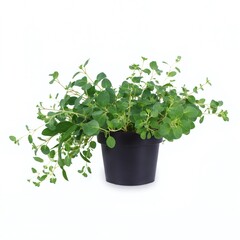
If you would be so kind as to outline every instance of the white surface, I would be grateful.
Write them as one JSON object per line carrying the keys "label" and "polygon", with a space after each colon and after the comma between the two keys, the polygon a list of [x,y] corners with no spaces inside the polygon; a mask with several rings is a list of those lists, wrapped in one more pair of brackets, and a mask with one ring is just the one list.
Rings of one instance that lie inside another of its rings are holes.
{"label": "white surface", "polygon": [[[0,68],[1,90],[0,98],[1,110],[0,141],[1,145],[0,158],[0,240],[31,239],[93,239],[118,240],[122,239],[203,240],[240,240],[240,172],[239,141],[240,123],[239,94],[240,19],[238,1],[209,0],[195,1],[120,0],[58,1],[9,1],[0,1]],[[94,75],[102,71],[106,72],[110,79],[118,86],[128,73],[128,65],[139,60],[140,55],[156,60],[173,61],[178,54],[184,58],[181,64],[182,73],[179,80],[191,87],[198,84],[208,76],[214,85],[207,90],[205,96],[209,98],[223,99],[232,119],[228,124],[214,117],[208,118],[205,123],[194,130],[191,135],[173,143],[161,145],[156,183],[138,187],[123,187],[111,185],[104,181],[100,147],[96,150],[92,166],[94,174],[86,180],[74,172],[78,167],[71,169],[70,182],[59,180],[57,185],[43,184],[41,188],[36,188],[25,181],[31,175],[30,168],[34,165],[30,146],[25,142],[20,148],[12,144],[8,139],[9,134],[21,135],[25,133],[24,125],[28,123],[33,127],[37,125],[35,118],[37,102],[47,99],[48,93],[58,91],[54,87],[48,85],[48,74],[56,70],[60,72],[62,79],[67,82],[80,64],[90,57],[89,72]]]}

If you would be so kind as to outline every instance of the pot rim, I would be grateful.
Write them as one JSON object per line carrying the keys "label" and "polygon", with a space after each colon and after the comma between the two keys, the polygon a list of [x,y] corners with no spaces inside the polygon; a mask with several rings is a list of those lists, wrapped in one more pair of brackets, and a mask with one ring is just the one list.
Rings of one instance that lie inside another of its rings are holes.
{"label": "pot rim", "polygon": [[[158,139],[154,138],[156,137],[151,137],[150,139],[146,139],[144,140],[140,138],[140,135],[135,132],[129,132],[131,131],[126,132],[121,130],[122,131],[110,132],[110,134],[116,141],[116,146],[119,145],[139,145],[158,144],[162,142],[162,138]],[[97,135],[97,139],[100,144],[102,144],[106,145],[106,140],[105,136],[103,132],[101,132]]]}

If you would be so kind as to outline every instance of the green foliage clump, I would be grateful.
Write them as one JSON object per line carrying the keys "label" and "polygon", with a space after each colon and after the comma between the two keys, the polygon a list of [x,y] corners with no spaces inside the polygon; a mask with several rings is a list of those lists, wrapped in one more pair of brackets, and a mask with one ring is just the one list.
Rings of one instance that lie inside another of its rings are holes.
{"label": "green foliage clump", "polygon": [[[49,107],[44,106],[43,103],[37,105],[38,110],[37,117],[43,124],[43,129],[39,128],[33,130],[26,126],[28,133],[28,141],[31,145],[34,152],[33,159],[43,165],[43,170],[37,171],[34,167],[32,170],[35,178],[27,180],[38,186],[46,179],[55,184],[57,179],[54,171],[60,167],[64,179],[68,180],[66,168],[71,166],[73,159],[80,156],[84,162],[78,171],[82,176],[86,177],[92,172],[90,166],[90,160],[92,156],[92,152],[96,147],[96,142],[93,138],[101,132],[105,134],[107,147],[112,148],[116,145],[115,139],[111,136],[111,132],[122,131],[129,132],[127,131],[136,132],[143,139],[149,139],[153,137],[158,139],[162,138],[169,141],[181,138],[183,134],[187,135],[195,126],[196,121],[203,122],[206,114],[214,114],[228,122],[228,112],[219,108],[223,105],[222,101],[211,100],[209,103],[203,98],[197,98],[198,92],[204,90],[205,85],[211,85],[210,81],[207,79],[205,83],[195,87],[191,90],[184,86],[178,90],[174,85],[177,75],[181,72],[177,65],[181,59],[179,55],[173,65],[163,62],[161,68],[156,61],[150,61],[146,58],[142,57],[142,63],[129,66],[131,73],[121,84],[119,88],[114,88],[111,82],[103,72],[99,73],[95,78],[91,78],[88,74],[86,68],[88,61],[79,66],[79,70],[74,74],[71,81],[65,86],[59,81],[59,72],[50,73],[51,79],[50,84],[57,83],[66,90],[64,96],[59,100],[59,93],[55,97],[49,96],[55,102]],[[10,140],[19,145],[20,138],[18,139],[14,136],[10,136]],[[33,139],[33,135],[39,131],[41,131],[39,136]]]}

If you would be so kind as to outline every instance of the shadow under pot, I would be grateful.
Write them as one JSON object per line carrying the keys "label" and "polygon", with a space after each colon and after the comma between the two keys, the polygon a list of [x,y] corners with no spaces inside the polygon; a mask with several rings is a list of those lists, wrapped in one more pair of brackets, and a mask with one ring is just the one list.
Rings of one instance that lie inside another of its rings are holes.
{"label": "shadow under pot", "polygon": [[114,184],[131,186],[136,185],[141,185],[153,182],[155,179],[158,155],[159,145],[162,141],[162,139],[156,139],[153,137],[149,139],[142,140],[139,135],[133,132],[126,132],[120,131],[118,132],[111,132],[111,136],[115,138],[116,144],[114,148],[109,148],[106,144],[106,139],[104,133],[100,132],[97,138],[99,143],[101,144],[102,150],[103,159],[105,171],[106,181]]}

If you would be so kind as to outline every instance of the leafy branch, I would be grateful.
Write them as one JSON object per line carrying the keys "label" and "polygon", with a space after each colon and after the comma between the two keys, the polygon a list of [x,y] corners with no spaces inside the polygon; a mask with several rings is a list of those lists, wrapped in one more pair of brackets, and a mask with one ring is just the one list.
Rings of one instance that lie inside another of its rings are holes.
{"label": "leafy branch", "polygon": [[[19,145],[22,138],[26,137],[34,152],[33,160],[42,164],[42,170],[32,169],[34,177],[28,180],[36,186],[40,186],[43,181],[48,180],[55,185],[57,179],[56,172],[60,169],[64,179],[68,180],[67,170],[76,159],[79,166],[78,173],[85,177],[92,173],[90,165],[93,151],[96,147],[95,137],[102,131],[105,135],[108,148],[114,148],[117,143],[111,133],[118,131],[130,131],[138,133],[143,140],[154,137],[158,139],[162,138],[168,141],[172,141],[190,133],[198,119],[201,124],[207,114],[217,115],[225,121],[229,120],[227,111],[222,109],[223,102],[219,100],[207,100],[203,98],[198,98],[199,91],[203,91],[206,86],[211,84],[208,78],[204,84],[194,87],[192,91],[185,86],[179,89],[173,85],[181,71],[178,65],[182,57],[178,56],[173,65],[164,62],[160,65],[155,61],[149,61],[143,56],[141,64],[133,64],[129,66],[130,74],[117,89],[113,87],[111,82],[105,73],[101,72],[94,78],[89,75],[86,68],[90,60],[82,64],[66,86],[59,79],[59,73],[55,71],[51,75],[50,85],[56,83],[66,92],[60,99],[58,92],[54,98],[50,95],[53,104],[47,108],[42,102],[37,105],[37,118],[41,121],[41,125],[33,131],[26,126],[28,133],[22,137],[10,136],[10,140]],[[163,70],[165,65],[169,70]],[[79,162],[79,156],[83,161]]]}

